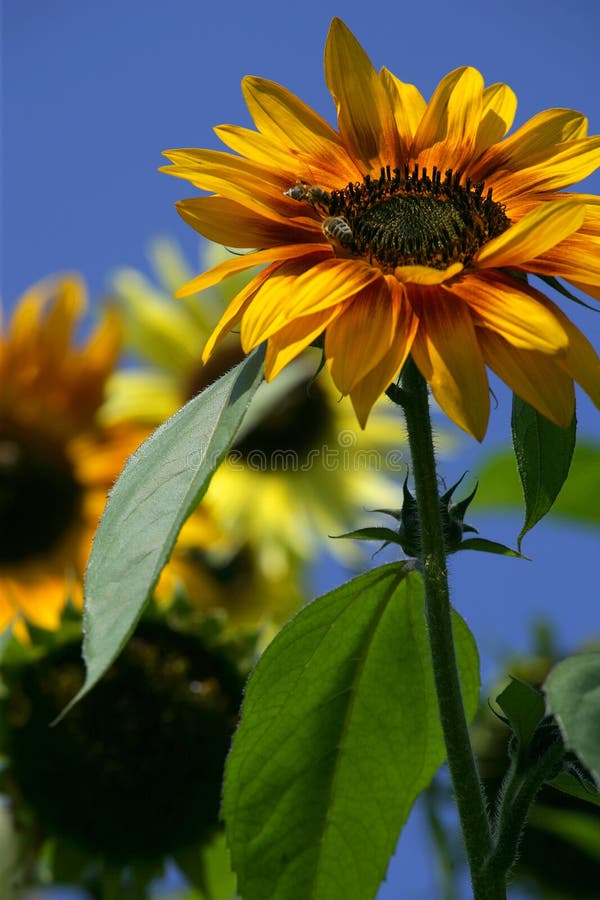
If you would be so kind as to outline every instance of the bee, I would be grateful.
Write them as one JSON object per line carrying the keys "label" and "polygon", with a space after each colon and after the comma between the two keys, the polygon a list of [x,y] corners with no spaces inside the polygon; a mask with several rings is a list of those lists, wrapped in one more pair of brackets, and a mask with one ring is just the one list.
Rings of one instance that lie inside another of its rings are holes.
{"label": "bee", "polygon": [[284,195],[292,199],[300,202],[304,201],[309,203],[312,207],[318,204],[325,205],[329,204],[330,194],[316,185],[310,185],[306,182],[298,180],[297,184],[285,191]]}
{"label": "bee", "polygon": [[349,247],[352,243],[353,239],[353,233],[351,228],[346,219],[339,217],[326,217],[322,224],[322,230],[325,237],[330,243],[338,245],[345,248]]}

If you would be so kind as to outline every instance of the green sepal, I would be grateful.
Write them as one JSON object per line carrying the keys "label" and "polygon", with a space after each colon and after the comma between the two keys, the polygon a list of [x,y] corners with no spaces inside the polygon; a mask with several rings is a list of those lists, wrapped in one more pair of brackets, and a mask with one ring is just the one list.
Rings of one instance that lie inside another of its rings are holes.
{"label": "green sepal", "polygon": [[462,550],[471,550],[518,558],[525,560],[529,560],[529,558],[501,543],[478,537],[476,538],[469,538],[462,541],[454,552],[458,552]]}
{"label": "green sepal", "polygon": [[334,539],[348,539],[368,541],[376,541],[380,540],[388,543],[402,544],[397,531],[383,527],[373,526],[359,529],[339,535],[331,535],[330,537]]}
{"label": "green sepal", "polygon": [[598,308],[586,303],[568,290],[558,279],[553,276],[543,275],[538,274],[535,276],[541,279],[546,285],[560,293],[564,297],[593,312],[600,312]]}

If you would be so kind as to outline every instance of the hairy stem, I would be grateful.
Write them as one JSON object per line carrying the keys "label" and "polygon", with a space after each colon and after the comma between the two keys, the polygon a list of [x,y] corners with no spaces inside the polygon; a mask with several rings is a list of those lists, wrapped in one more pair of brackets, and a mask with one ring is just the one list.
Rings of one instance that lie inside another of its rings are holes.
{"label": "hairy stem", "polygon": [[457,804],[470,871],[475,900],[506,900],[505,878],[496,871],[486,871],[486,862],[492,851],[491,829],[478,772],[470,741],[460,685],[453,638],[444,534],[440,511],[437,476],[426,382],[410,358],[403,371],[401,390],[391,397],[403,407],[407,426],[419,519],[421,545],[420,564],[425,586],[426,612],[437,697],[449,768]]}

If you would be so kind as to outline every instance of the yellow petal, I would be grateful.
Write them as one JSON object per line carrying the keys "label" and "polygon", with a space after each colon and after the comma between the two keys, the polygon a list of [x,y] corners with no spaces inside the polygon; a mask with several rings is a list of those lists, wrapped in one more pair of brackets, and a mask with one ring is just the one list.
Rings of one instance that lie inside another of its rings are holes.
{"label": "yellow petal", "polygon": [[247,352],[298,317],[318,312],[349,300],[371,282],[381,277],[380,271],[354,260],[326,259],[302,271],[292,263],[287,264],[263,286],[255,302],[245,315],[242,324],[242,345]]}
{"label": "yellow petal", "polygon": [[334,18],[331,24],[325,48],[325,76],[328,87],[336,103],[339,129],[344,142],[356,159],[364,163],[365,171],[378,171],[382,165],[400,165],[400,144],[393,111],[385,88],[364,50],[345,24],[339,18]]}
{"label": "yellow petal", "polygon": [[550,420],[561,427],[567,427],[572,420],[574,409],[574,395],[572,379],[565,373],[556,360],[544,354],[519,349],[508,343],[495,333],[482,329],[478,334],[479,342],[486,362],[490,367],[516,394]]}
{"label": "yellow petal", "polygon": [[577,382],[593,401],[596,407],[600,408],[600,359],[596,351],[588,340],[560,309],[548,298],[544,297],[543,301],[549,311],[557,318],[567,334],[569,342],[566,354],[557,358],[558,364]]}
{"label": "yellow petal", "polygon": [[503,233],[487,243],[476,253],[473,262],[479,268],[488,268],[515,267],[542,254],[578,230],[585,218],[585,206],[574,199],[541,204],[533,209]]}
{"label": "yellow petal", "polygon": [[183,286],[176,292],[175,297],[179,298],[199,292],[219,283],[231,275],[274,260],[283,260],[309,256],[319,252],[325,255],[331,255],[331,248],[327,244],[327,250],[306,243],[302,244],[276,246],[267,249],[241,255],[226,261],[201,274]]}
{"label": "yellow petal", "polygon": [[401,266],[394,269],[394,277],[399,281],[405,283],[411,283],[425,285],[433,285],[440,284],[452,278],[460,273],[464,267],[462,263],[457,262],[442,270],[420,265]]}
{"label": "yellow petal", "polygon": [[395,75],[385,68],[382,68],[379,75],[380,80],[388,96],[389,103],[392,109],[397,130],[399,136],[401,149],[408,157],[416,131],[426,108],[426,102],[418,90],[414,85],[400,81]]}
{"label": "yellow petal", "polygon": [[304,242],[323,242],[323,234],[317,222],[304,225],[292,219],[282,222],[259,214],[234,201],[223,197],[212,196],[188,199],[175,203],[178,212],[185,222],[209,240],[231,247],[242,248],[267,247],[278,244],[291,244]]}
{"label": "yellow petal", "polygon": [[410,287],[409,298],[421,322],[411,350],[412,356],[423,376],[428,382],[436,400],[447,415],[458,425],[478,440],[482,440],[486,432],[489,415],[489,391],[482,353],[479,347],[471,315],[467,305],[447,292],[441,292],[437,288]]}
{"label": "yellow petal", "polygon": [[547,151],[541,152],[530,158],[528,167],[509,172],[504,172],[496,178],[490,179],[489,183],[493,188],[496,199],[507,201],[529,191],[548,191],[559,190],[583,180],[596,170],[600,164],[600,136],[563,143]]}
{"label": "yellow petal", "polygon": [[356,170],[340,138],[327,122],[289,91],[274,82],[254,77],[245,77],[242,83],[242,88],[249,111],[259,131],[289,150],[317,160],[328,166],[339,168],[341,178],[352,178]]}
{"label": "yellow petal", "polygon": [[278,170],[282,178],[286,178],[290,187],[298,180],[317,184],[327,190],[343,186],[346,182],[356,180],[362,176],[359,170],[353,163],[352,172],[346,171],[337,160],[328,164],[318,158],[306,157],[302,154],[293,155],[278,144],[260,133],[237,126],[229,125],[216,126],[214,131],[224,144],[233,150],[263,165]]}
{"label": "yellow petal", "polygon": [[231,301],[206,344],[202,354],[202,362],[206,363],[218,342],[239,322],[260,288],[265,281],[276,273],[279,268],[286,263],[276,262],[257,274]]}
{"label": "yellow petal", "polygon": [[375,367],[353,387],[350,398],[361,427],[365,428],[370,411],[379,398],[399,373],[411,350],[418,327],[419,321],[407,299],[404,287],[391,277],[386,275],[389,290],[397,305],[398,310],[395,336],[392,346]]}
{"label": "yellow petal", "polygon": [[[444,168],[461,169],[472,154],[473,146],[481,120],[483,104],[483,78],[476,69],[469,67],[462,67],[448,74],[438,85],[427,107],[415,136],[412,154],[420,164],[429,167],[435,164]],[[434,146],[443,142],[443,151]]]}
{"label": "yellow petal", "polygon": [[501,140],[510,128],[513,122],[517,106],[517,99],[515,94],[509,86],[503,83],[496,83],[484,89],[483,96],[482,117],[478,127],[473,150],[474,157],[478,156],[490,146]]}
{"label": "yellow petal", "polygon": [[508,138],[490,149],[482,161],[482,168],[485,172],[505,168],[516,171],[529,167],[538,160],[540,153],[555,155],[557,146],[566,141],[577,141],[587,136],[587,119],[579,112],[567,109],[550,109],[536,114]]}
{"label": "yellow petal", "polygon": [[446,290],[463,299],[476,316],[476,324],[497,333],[514,346],[526,350],[533,350],[547,354],[565,353],[568,345],[568,337],[558,318],[547,308],[544,295],[522,282],[501,273],[491,273],[484,275],[472,275],[456,281]]}
{"label": "yellow petal", "polygon": [[578,281],[597,286],[600,282],[600,238],[577,233],[570,236],[546,253],[540,255],[535,259],[524,262],[523,267],[534,273],[563,277],[571,281]]}
{"label": "yellow petal", "polygon": [[356,384],[377,365],[390,349],[395,338],[398,310],[397,302],[391,297],[385,278],[380,278],[358,293],[344,311],[327,330],[325,340],[325,358],[335,384],[343,395],[350,393]]}
{"label": "yellow petal", "polygon": [[335,319],[344,307],[343,303],[337,306],[309,315],[298,318],[271,336],[268,341],[265,363],[265,377],[267,381],[273,380],[282,370],[286,366],[314,341]]}

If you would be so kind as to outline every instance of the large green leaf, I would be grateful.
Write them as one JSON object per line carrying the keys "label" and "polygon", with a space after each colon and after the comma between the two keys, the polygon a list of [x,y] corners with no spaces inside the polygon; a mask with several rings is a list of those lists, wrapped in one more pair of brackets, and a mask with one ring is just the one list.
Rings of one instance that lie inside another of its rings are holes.
{"label": "large green leaf", "polygon": [[566,658],[554,666],[544,683],[548,712],[553,714],[558,720],[566,745],[577,754],[600,787],[600,652],[587,652]]}
{"label": "large green leaf", "polygon": [[[250,679],[242,709],[242,718],[226,768],[224,810],[232,861],[243,900],[367,900],[375,896],[415,798],[426,787],[445,756],[437,706],[424,610],[422,579],[406,564],[396,563],[366,573],[305,607],[279,634],[261,658]],[[478,658],[474,641],[463,620],[454,614],[454,633],[468,717],[476,712],[478,692]]]}
{"label": "large green leaf", "polygon": [[[600,446],[579,440],[575,449],[568,477],[552,507],[551,513],[591,525],[600,525]],[[509,451],[502,451],[484,460],[483,467],[478,474],[479,486],[474,505],[479,508],[520,507],[523,502],[523,491],[520,483],[513,453]]]}
{"label": "large green leaf", "polygon": [[523,537],[551,508],[567,477],[576,442],[576,421],[574,416],[570,426],[565,429],[559,428],[518,397],[513,394],[512,421],[513,445],[525,500],[525,519],[518,538],[518,548],[520,552]]}
{"label": "large green leaf", "polygon": [[206,490],[211,477],[232,444],[250,402],[262,379],[262,350],[254,353],[188,403],[151,435],[129,460],[111,493],[95,538],[86,574],[83,653],[87,671],[85,684],[66,710],[88,692],[105,672],[129,638],[171,553],[181,527]]}

